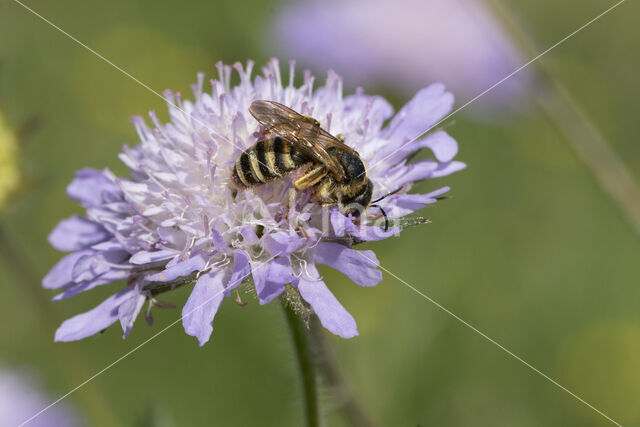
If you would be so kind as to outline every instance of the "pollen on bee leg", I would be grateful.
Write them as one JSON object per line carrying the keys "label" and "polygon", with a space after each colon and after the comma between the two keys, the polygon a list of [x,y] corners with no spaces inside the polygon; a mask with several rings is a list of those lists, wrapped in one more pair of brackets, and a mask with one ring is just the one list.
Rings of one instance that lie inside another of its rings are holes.
{"label": "pollen on bee leg", "polygon": [[334,136],[339,140],[344,143],[346,140],[346,138],[344,134],[340,133]]}

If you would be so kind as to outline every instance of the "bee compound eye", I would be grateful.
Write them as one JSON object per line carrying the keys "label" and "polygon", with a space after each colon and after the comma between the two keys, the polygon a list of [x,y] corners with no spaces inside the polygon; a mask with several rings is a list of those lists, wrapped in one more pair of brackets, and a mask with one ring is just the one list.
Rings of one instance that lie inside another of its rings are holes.
{"label": "bee compound eye", "polygon": [[344,169],[349,180],[361,180],[366,175],[366,171],[363,163],[360,158],[348,152],[344,152],[341,158],[341,162]]}

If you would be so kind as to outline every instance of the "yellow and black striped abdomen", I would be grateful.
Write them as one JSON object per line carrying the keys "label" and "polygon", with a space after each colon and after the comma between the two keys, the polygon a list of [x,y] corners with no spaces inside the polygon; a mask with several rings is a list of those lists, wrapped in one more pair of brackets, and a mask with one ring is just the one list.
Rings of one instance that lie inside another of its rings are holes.
{"label": "yellow and black striped abdomen", "polygon": [[279,178],[299,168],[305,164],[310,163],[311,160],[287,141],[276,136],[275,138],[259,141],[252,147],[243,152],[237,159],[233,169],[232,178],[237,187],[244,188],[261,185]]}

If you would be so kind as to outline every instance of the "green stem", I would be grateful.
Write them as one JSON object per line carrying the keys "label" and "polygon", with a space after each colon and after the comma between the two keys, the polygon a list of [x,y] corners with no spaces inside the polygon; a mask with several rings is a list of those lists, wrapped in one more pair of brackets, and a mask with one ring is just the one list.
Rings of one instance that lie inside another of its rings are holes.
{"label": "green stem", "polygon": [[283,296],[281,300],[284,308],[286,320],[292,335],[295,350],[302,379],[303,392],[305,404],[306,424],[309,427],[320,427],[320,420],[318,396],[318,383],[311,345],[309,331],[306,325],[300,317],[291,306],[285,301]]}
{"label": "green stem", "polygon": [[354,427],[374,427],[375,425],[366,412],[361,406],[350,389],[340,368],[335,354],[326,340],[324,331],[317,317],[313,316],[310,320],[311,335],[313,342],[319,369],[326,382],[326,384],[330,389],[337,408],[350,425]]}

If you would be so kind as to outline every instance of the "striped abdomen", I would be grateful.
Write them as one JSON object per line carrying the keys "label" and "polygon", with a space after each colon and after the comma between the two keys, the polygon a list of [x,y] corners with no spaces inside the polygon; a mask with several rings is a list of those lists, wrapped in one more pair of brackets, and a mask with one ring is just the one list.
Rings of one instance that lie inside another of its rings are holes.
{"label": "striped abdomen", "polygon": [[238,158],[234,166],[232,174],[232,178],[235,184],[241,188],[245,188],[264,184],[279,178],[299,168],[305,164],[310,163],[311,160],[288,142],[276,136],[275,138],[259,141],[252,147],[243,152]]}

